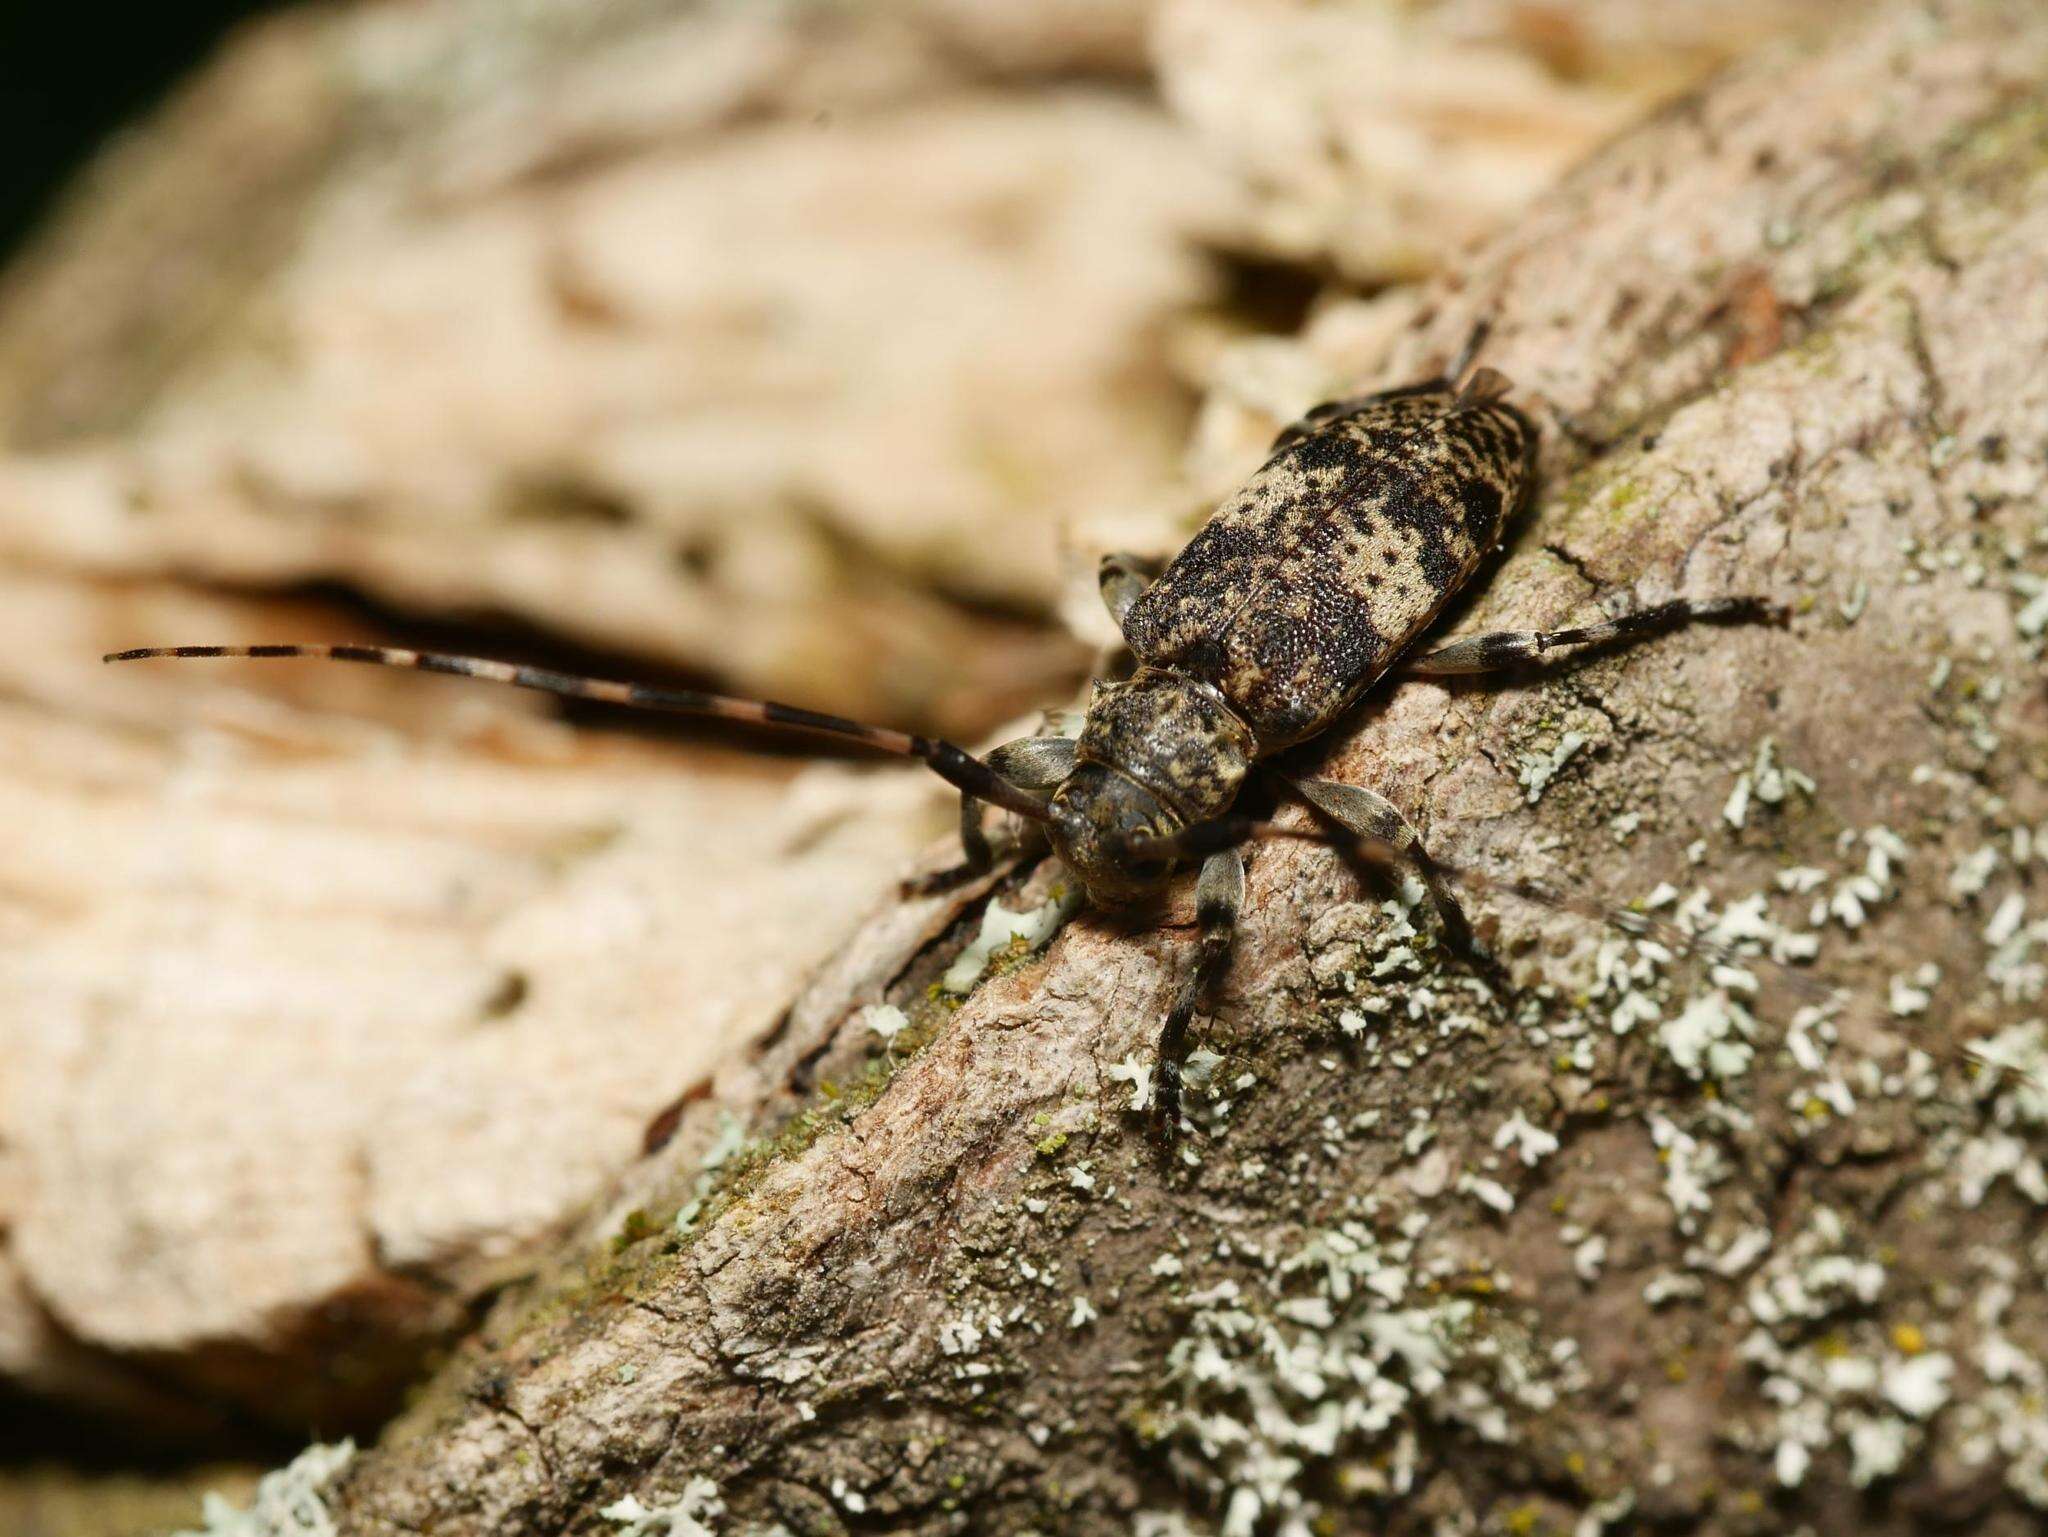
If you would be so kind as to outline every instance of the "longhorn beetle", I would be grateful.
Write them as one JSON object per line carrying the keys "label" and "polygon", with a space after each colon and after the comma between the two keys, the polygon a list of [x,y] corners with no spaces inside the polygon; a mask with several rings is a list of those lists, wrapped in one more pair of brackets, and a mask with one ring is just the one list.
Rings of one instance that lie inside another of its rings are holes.
{"label": "longhorn beetle", "polygon": [[[1325,730],[1394,666],[1471,576],[1533,493],[1537,431],[1495,369],[1473,366],[1483,327],[1448,371],[1427,382],[1319,405],[1279,434],[1263,467],[1223,504],[1154,581],[1137,558],[1112,554],[1101,561],[1100,589],[1137,665],[1130,679],[1097,687],[1077,736],[1022,738],[978,759],[954,744],[779,704],[575,676],[536,667],[387,647],[340,645],[179,646],[115,652],[110,662],[157,657],[314,657],[476,677],[575,698],[767,725],[846,739],[921,761],[961,792],[963,864],[923,883],[928,889],[992,867],[982,809],[993,805],[1036,824],[1094,904],[1126,908],[1152,895],[1183,866],[1197,862],[1198,954],[1161,1028],[1155,1118],[1165,1139],[1176,1134],[1187,1025],[1224,964],[1246,886],[1241,845],[1253,835],[1301,833],[1232,814],[1242,786],[1266,759]],[[1701,620],[1753,622],[1783,618],[1762,598],[1674,599],[1602,622],[1546,632],[1500,631],[1458,639],[1406,662],[1401,676],[1432,677],[1500,671],[1569,648],[1645,636]],[[1408,860],[1426,881],[1451,942],[1475,949],[1459,903],[1440,877],[1458,870],[1435,862],[1400,809],[1368,787],[1281,773],[1276,776],[1360,850]]]}

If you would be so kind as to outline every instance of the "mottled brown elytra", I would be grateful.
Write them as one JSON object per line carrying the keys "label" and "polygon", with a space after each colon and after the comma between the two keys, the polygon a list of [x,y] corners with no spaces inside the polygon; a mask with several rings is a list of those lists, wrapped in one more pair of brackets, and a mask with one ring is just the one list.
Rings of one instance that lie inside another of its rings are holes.
{"label": "mottled brown elytra", "polygon": [[[474,676],[560,695],[831,735],[923,761],[962,793],[963,864],[919,884],[929,890],[989,869],[995,855],[983,827],[983,806],[996,805],[1034,824],[1098,906],[1130,906],[1197,860],[1198,955],[1161,1029],[1155,1113],[1163,1136],[1176,1135],[1187,1025],[1224,963],[1244,892],[1243,842],[1266,833],[1302,834],[1232,814],[1249,776],[1263,772],[1305,800],[1360,851],[1407,860],[1427,882],[1452,943],[1476,951],[1459,904],[1404,814],[1368,788],[1262,769],[1262,761],[1325,730],[1398,663],[1403,676],[1474,675],[1535,661],[1557,649],[1648,635],[1700,620],[1773,621],[1781,612],[1760,598],[1677,599],[1576,629],[1478,634],[1401,661],[1482,562],[1532,494],[1537,434],[1497,371],[1471,365],[1484,333],[1476,333],[1456,364],[1433,381],[1319,405],[1278,435],[1268,460],[1152,581],[1142,561],[1114,554],[1101,562],[1100,589],[1137,665],[1130,678],[1098,686],[1077,736],[1019,739],[978,759],[956,745],[782,705],[588,678],[468,657],[368,646],[276,645],[145,648],[108,657],[312,657]],[[1487,885],[1477,872],[1452,870],[1461,880]]]}

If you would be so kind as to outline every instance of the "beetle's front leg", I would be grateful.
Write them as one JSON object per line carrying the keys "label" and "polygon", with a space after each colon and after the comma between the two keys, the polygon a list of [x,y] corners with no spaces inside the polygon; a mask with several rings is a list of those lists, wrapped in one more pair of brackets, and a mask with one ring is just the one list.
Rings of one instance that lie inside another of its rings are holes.
{"label": "beetle's front leg", "polygon": [[[1047,793],[1073,770],[1076,742],[1064,737],[1033,737],[1015,740],[992,750],[984,761],[1004,779],[1024,790]],[[982,825],[986,803],[963,792],[960,811],[960,835],[963,857],[961,863],[903,882],[903,894],[917,896],[938,894],[984,874],[994,866],[996,852]]]}
{"label": "beetle's front leg", "polygon": [[1213,987],[1226,962],[1245,895],[1245,871],[1241,851],[1233,846],[1210,854],[1202,864],[1197,886],[1198,951],[1196,961],[1184,980],[1159,1036],[1154,1107],[1156,1132],[1169,1147],[1178,1135],[1184,1059],[1187,1051],[1187,1029],[1195,1011]]}
{"label": "beetle's front leg", "polygon": [[1318,811],[1357,837],[1387,846],[1407,859],[1427,886],[1450,946],[1474,961],[1496,981],[1498,966],[1490,952],[1479,942],[1455,892],[1442,877],[1415,827],[1391,801],[1367,788],[1330,779],[1287,777],[1287,782]]}

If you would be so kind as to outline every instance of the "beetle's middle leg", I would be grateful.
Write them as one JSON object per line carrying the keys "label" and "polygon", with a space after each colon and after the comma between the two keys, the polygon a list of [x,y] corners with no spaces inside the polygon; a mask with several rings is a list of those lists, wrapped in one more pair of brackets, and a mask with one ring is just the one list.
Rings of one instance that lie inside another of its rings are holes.
{"label": "beetle's middle leg", "polygon": [[1212,989],[1227,960],[1245,894],[1245,869],[1241,851],[1234,846],[1211,852],[1203,861],[1198,879],[1196,897],[1199,946],[1196,963],[1185,978],[1162,1027],[1158,1045],[1154,1104],[1155,1126],[1164,1143],[1170,1145],[1178,1133],[1184,1060],[1187,1052],[1187,1028],[1197,1007]]}
{"label": "beetle's middle leg", "polygon": [[[1019,739],[995,748],[986,757],[986,764],[1008,782],[1030,792],[1049,792],[1074,769],[1076,741],[1062,737],[1032,737]],[[985,873],[995,865],[995,849],[983,826],[986,802],[963,792],[960,810],[960,837],[963,857],[961,863],[904,882],[905,895],[929,895],[948,890]]]}
{"label": "beetle's middle leg", "polygon": [[1413,659],[1400,670],[1410,677],[1469,675],[1508,669],[1542,659],[1559,648],[1635,639],[1668,632],[1698,622],[1741,623],[1780,623],[1785,616],[1782,607],[1760,597],[1703,599],[1673,599],[1587,626],[1546,631],[1494,631],[1461,638]]}
{"label": "beetle's middle leg", "polygon": [[1427,887],[1450,946],[1477,963],[1490,977],[1498,971],[1493,957],[1477,939],[1457,895],[1438,869],[1415,827],[1391,801],[1371,789],[1325,778],[1287,776],[1285,781],[1322,814],[1356,836],[1394,849],[1410,862]]}

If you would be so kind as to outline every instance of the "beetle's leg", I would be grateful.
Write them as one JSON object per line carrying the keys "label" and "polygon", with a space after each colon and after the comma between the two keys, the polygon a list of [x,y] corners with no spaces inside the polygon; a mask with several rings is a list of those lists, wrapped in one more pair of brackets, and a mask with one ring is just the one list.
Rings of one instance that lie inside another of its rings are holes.
{"label": "beetle's leg", "polygon": [[1498,970],[1493,959],[1474,934],[1459,899],[1430,856],[1417,830],[1391,801],[1371,789],[1325,778],[1287,778],[1287,782],[1318,811],[1354,835],[1392,849],[1410,862],[1427,887],[1450,946],[1477,962],[1490,976]]}
{"label": "beetle's leg", "polygon": [[1460,404],[1497,399],[1509,389],[1508,381],[1494,370],[1475,370],[1473,366],[1491,330],[1490,320],[1477,321],[1459,353],[1445,373],[1412,386],[1322,402],[1308,409],[1301,417],[1281,430],[1274,439],[1268,455],[1314,433],[1331,420],[1362,408],[1391,394],[1409,393],[1417,389],[1456,389]]}
{"label": "beetle's leg", "polygon": [[[1048,792],[1072,771],[1077,743],[1069,738],[1033,737],[1015,740],[991,751],[984,761],[1007,782],[1032,793]],[[961,797],[960,831],[963,859],[959,864],[904,882],[906,895],[930,895],[947,890],[986,873],[995,863],[995,850],[983,827],[984,801],[964,792]]]}
{"label": "beetle's leg", "polygon": [[1744,623],[1781,623],[1785,617],[1783,607],[1759,597],[1702,599],[1673,599],[1591,625],[1548,631],[1499,631],[1477,634],[1450,642],[1407,663],[1401,671],[1410,676],[1468,675],[1504,670],[1534,662],[1563,647],[1632,640],[1666,632],[1697,622]]}
{"label": "beetle's leg", "polygon": [[1197,886],[1198,954],[1163,1025],[1158,1043],[1157,1076],[1153,1106],[1158,1134],[1169,1146],[1178,1135],[1184,1058],[1187,1051],[1187,1028],[1197,1007],[1212,989],[1227,959],[1245,894],[1245,871],[1241,850],[1233,846],[1209,854],[1202,864]]}
{"label": "beetle's leg", "polygon": [[1313,406],[1294,422],[1283,428],[1276,436],[1269,449],[1270,454],[1312,434],[1330,420],[1360,407],[1370,400],[1371,396],[1358,396],[1345,399],[1328,401]]}
{"label": "beetle's leg", "polygon": [[1104,555],[1099,566],[1098,580],[1103,601],[1120,633],[1130,607],[1157,576],[1161,568],[1161,562],[1125,552]]}
{"label": "beetle's leg", "polygon": [[904,881],[902,888],[906,896],[935,895],[958,886],[985,873],[993,867],[995,860],[994,848],[984,829],[983,820],[985,803],[964,793],[959,800],[959,836],[963,857],[958,863]]}

